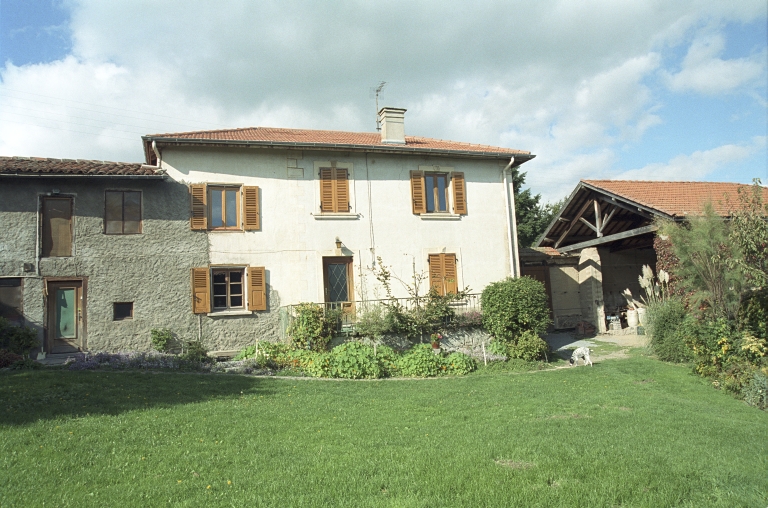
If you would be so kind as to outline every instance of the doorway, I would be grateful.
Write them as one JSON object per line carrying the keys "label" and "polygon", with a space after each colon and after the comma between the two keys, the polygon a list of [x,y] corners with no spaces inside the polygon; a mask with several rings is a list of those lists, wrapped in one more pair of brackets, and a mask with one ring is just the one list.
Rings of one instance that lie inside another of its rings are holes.
{"label": "doorway", "polygon": [[352,312],[354,308],[353,262],[353,257],[323,257],[323,263],[324,285],[324,298],[325,302],[329,308],[341,308],[346,313]]}
{"label": "doorway", "polygon": [[70,353],[85,350],[85,335],[84,331],[85,315],[85,301],[82,280],[59,280],[47,282],[47,326],[46,349],[47,353]]}

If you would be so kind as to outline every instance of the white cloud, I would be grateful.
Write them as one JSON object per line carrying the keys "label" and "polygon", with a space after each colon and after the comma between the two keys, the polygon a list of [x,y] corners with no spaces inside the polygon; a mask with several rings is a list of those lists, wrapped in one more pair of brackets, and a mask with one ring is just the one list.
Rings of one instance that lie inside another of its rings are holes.
{"label": "white cloud", "polygon": [[705,180],[715,171],[738,163],[765,149],[767,136],[756,136],[747,144],[727,144],[709,150],[693,152],[689,155],[682,154],[672,158],[669,162],[649,164],[642,168],[627,171],[613,177],[614,179],[676,181],[694,181]]}
{"label": "white cloud", "polygon": [[692,91],[711,95],[730,92],[740,87],[764,80],[766,73],[766,59],[768,55],[765,51],[748,57],[724,60],[718,57],[725,51],[725,40],[721,33],[703,35],[695,39],[691,45],[682,63],[682,69],[676,74],[665,73],[670,89],[680,92]]}
{"label": "white cloud", "polygon": [[[637,142],[662,121],[659,96],[648,82],[664,71],[664,48],[686,43],[706,23],[748,22],[765,15],[764,0],[743,0],[732,5],[708,0],[665,1],[661,0],[564,0],[556,2],[462,3],[397,1],[370,3],[347,0],[331,3],[301,1],[164,2],[145,4],[127,0],[72,0],[73,55],[49,64],[16,66],[9,62],[0,71],[0,150],[1,154],[91,158],[134,161],[143,159],[140,134],[256,125],[372,131],[375,124],[374,104],[368,90],[382,79],[388,81],[379,105],[407,107],[406,133],[531,150],[538,157],[525,165],[529,183],[548,200],[568,194],[579,178],[615,173],[616,146]],[[726,70],[740,73],[737,83],[746,83],[752,67],[721,59],[716,37],[708,47],[699,36],[681,72],[669,80],[697,84],[693,76],[723,62]]]}

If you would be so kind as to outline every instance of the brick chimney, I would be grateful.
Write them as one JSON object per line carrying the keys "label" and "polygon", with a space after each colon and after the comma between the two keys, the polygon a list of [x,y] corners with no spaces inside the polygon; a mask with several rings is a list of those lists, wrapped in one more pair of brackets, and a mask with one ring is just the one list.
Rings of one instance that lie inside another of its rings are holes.
{"label": "brick chimney", "polygon": [[407,109],[384,107],[378,112],[381,129],[381,139],[383,143],[398,144],[405,144],[404,121],[404,115]]}

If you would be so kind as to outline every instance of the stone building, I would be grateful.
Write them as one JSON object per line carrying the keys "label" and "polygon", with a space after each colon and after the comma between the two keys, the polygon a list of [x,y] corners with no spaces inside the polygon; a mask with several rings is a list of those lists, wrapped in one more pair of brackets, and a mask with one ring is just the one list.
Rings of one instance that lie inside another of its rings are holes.
{"label": "stone building", "polygon": [[80,350],[117,351],[150,349],[150,329],[167,327],[175,331],[180,338],[193,339],[198,338],[199,320],[190,310],[190,269],[207,263],[208,247],[206,239],[189,231],[188,187],[170,179],[159,168],[148,165],[79,160],[9,157],[0,157],[0,314],[19,323],[38,328],[42,350],[48,353],[69,353]]}

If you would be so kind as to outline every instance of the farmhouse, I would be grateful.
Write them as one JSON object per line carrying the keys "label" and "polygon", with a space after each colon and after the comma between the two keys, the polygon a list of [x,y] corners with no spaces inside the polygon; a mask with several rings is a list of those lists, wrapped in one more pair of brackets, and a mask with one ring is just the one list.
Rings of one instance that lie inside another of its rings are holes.
{"label": "farmhouse", "polygon": [[[148,349],[150,329],[166,327],[185,339],[202,339],[210,350],[234,351],[258,339],[278,340],[284,331],[287,309],[301,302],[325,303],[353,314],[357,303],[386,297],[373,272],[383,263],[396,278],[411,284],[423,274],[422,295],[432,288],[442,294],[468,288],[479,293],[488,283],[521,273],[515,229],[512,171],[535,156],[526,151],[404,135],[404,109],[381,108],[381,132],[369,133],[266,128],[254,128],[147,135],[142,138],[146,160],[143,164],[3,158],[0,215],[4,248],[0,250],[0,287],[0,299],[7,311],[40,328],[44,351]],[[393,288],[396,297],[407,297],[406,288],[395,282]]]}

